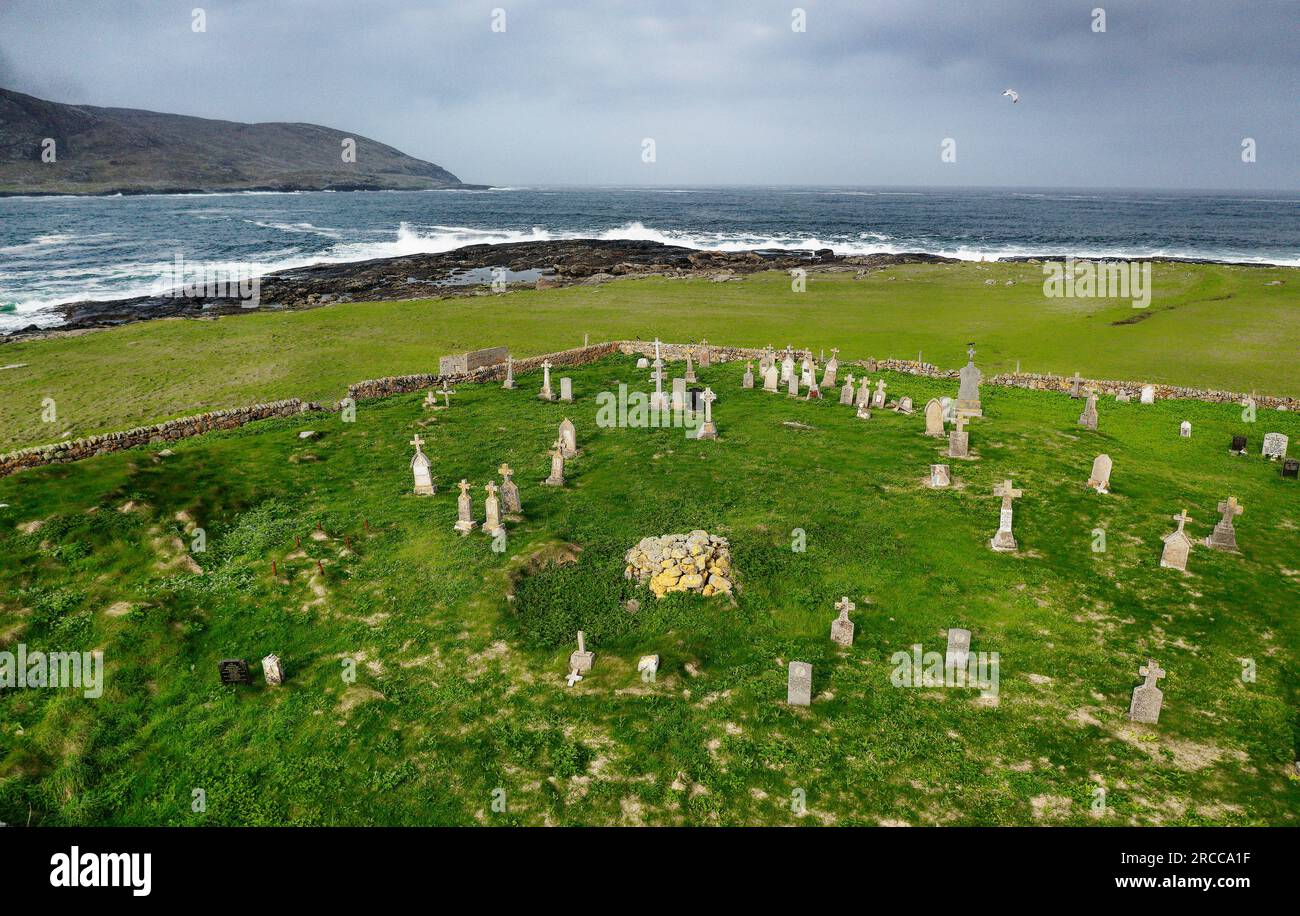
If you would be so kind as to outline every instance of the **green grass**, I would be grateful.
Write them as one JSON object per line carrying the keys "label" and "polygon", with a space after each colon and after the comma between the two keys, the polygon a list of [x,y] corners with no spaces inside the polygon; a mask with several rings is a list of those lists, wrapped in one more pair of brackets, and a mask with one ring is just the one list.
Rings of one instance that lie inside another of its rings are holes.
{"label": "green grass", "polygon": [[[0,644],[46,649],[103,648],[109,676],[103,699],[47,689],[0,692],[0,821],[43,824],[1028,824],[1296,824],[1300,782],[1288,775],[1296,757],[1300,486],[1257,455],[1261,434],[1278,429],[1300,442],[1300,416],[1264,410],[1251,426],[1232,405],[1101,403],[1099,433],[1075,425],[1082,404],[1063,395],[985,387],[985,418],[971,424],[972,461],[951,461],[956,487],[934,492],[920,485],[941,444],[922,435],[923,418],[878,410],[863,422],[848,408],[739,389],[740,363],[701,371],[717,392],[718,442],[687,441],[680,430],[597,429],[595,393],[645,377],[622,356],[573,371],[577,404],[540,403],[534,374],[515,391],[463,385],[450,410],[429,414],[417,394],[361,404],[355,424],[312,414],[179,442],[168,457],[150,448],[21,473],[0,483]],[[731,538],[739,601],[651,595],[622,579],[622,554],[643,536],[700,528]],[[998,704],[982,704],[975,690],[893,688],[890,655],[916,644],[941,652],[947,627],[971,628],[974,650],[1001,654]],[[516,469],[525,511],[500,555],[482,533],[455,535],[454,480],[470,479],[481,519],[483,486],[503,460]],[[1186,575],[1159,567],[1160,540],[1185,505],[1195,538],[1209,534],[1218,500],[1239,497],[1238,556],[1195,548]],[[219,687],[216,661],[276,652],[287,666],[286,686]],[[1129,694],[1148,655],[1166,668],[1164,713],[1155,727],[1127,722]],[[999,515],[993,484],[1009,475],[1026,493],[1016,504],[1017,555],[987,549]],[[557,422],[572,417],[583,453],[569,465],[566,489],[541,487]],[[433,499],[410,496],[409,439],[418,430],[427,440],[440,490]],[[814,664],[814,706],[795,710],[783,703],[790,658]],[[574,629],[586,629],[596,668],[572,691],[562,680]],[[855,646],[842,651],[827,638],[839,595],[857,601]],[[919,406],[956,385],[887,374],[890,396],[910,395]],[[1101,451],[1115,459],[1111,496],[1097,496],[1082,485]],[[188,518],[208,532],[201,576],[185,570]],[[656,651],[663,659],[657,682],[641,683],[636,659]],[[1226,444],[1239,431],[1251,436],[1251,457],[1229,457]],[[570,566],[529,560],[576,547]],[[1107,788],[1107,816],[1089,813],[1097,786]],[[250,322],[321,321],[327,311]],[[795,790],[806,792],[808,817],[791,813]],[[1243,683],[1241,658],[1255,660],[1257,679]],[[807,551],[792,551],[793,529],[806,531]],[[1092,552],[1096,527],[1106,531],[1107,551]],[[194,789],[206,792],[206,811],[191,810]],[[506,812],[492,810],[495,789],[505,789]],[[660,319],[666,337],[692,331]],[[1183,418],[1195,425],[1190,441],[1176,434]],[[346,659],[356,659],[356,683],[344,680]],[[741,286],[708,287],[723,300]]]}
{"label": "green grass", "polygon": [[[1154,298],[1148,310],[1134,310],[1128,300],[1050,299],[1043,295],[1041,266],[1024,264],[898,266],[854,281],[852,273],[809,275],[806,293],[794,293],[784,273],[758,274],[739,281],[649,279],[484,297],[341,305],[300,312],[144,323],[72,337],[14,343],[0,349],[0,364],[27,363],[25,368],[0,371],[0,450],[115,430],[206,410],[290,397],[332,402],[342,397],[348,383],[388,375],[436,371],[438,355],[484,346],[509,345],[518,357],[580,345],[586,333],[592,341],[640,337],[680,341],[704,338],[730,345],[839,347],[843,358],[916,358],[954,369],[965,362],[966,341],[977,341],[980,366],[987,372],[1022,370],[1213,387],[1282,395],[1298,395],[1292,358],[1300,349],[1300,307],[1294,269],[1162,264],[1153,269]],[[58,422],[42,422],[44,398],[54,398]]]}

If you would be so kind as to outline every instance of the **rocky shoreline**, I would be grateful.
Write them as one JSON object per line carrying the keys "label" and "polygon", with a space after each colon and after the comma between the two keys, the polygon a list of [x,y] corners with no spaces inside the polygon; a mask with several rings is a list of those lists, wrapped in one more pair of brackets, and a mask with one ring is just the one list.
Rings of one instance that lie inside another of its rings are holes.
{"label": "rocky shoreline", "polygon": [[9,341],[62,334],[161,318],[206,318],[269,310],[298,310],[345,302],[385,301],[488,294],[492,269],[503,268],[511,274],[537,274],[535,281],[508,283],[513,288],[528,286],[543,288],[598,283],[617,278],[656,276],[686,277],[700,276],[721,282],[749,273],[803,267],[810,270],[874,270],[898,264],[954,262],[950,258],[926,254],[838,256],[830,248],[815,251],[757,250],[738,252],[707,251],[649,241],[568,240],[472,245],[442,253],[414,255],[337,264],[326,263],[274,272],[260,278],[259,303],[254,310],[237,298],[154,295],[115,300],[73,302],[52,307],[63,319],[57,327],[26,326],[0,339]]}

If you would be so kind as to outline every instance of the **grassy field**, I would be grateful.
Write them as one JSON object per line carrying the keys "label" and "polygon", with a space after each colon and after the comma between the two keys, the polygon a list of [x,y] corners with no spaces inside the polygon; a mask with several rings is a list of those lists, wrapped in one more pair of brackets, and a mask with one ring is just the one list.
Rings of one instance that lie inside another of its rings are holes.
{"label": "grassy field", "polygon": [[[534,374],[515,391],[463,385],[450,410],[429,413],[418,394],[361,404],[355,424],[320,415],[269,421],[156,449],[120,453],[0,479],[0,646],[104,650],[108,682],[102,698],[37,689],[0,692],[0,821],[45,824],[1297,824],[1300,780],[1296,780],[1300,487],[1258,455],[1261,434],[1278,429],[1300,442],[1300,415],[1267,411],[1247,425],[1236,406],[1102,401],[1098,433],[1075,425],[1082,403],[1061,395],[985,387],[985,416],[971,425],[972,461],[952,460],[955,487],[934,492],[921,485],[941,443],[922,434],[924,418],[879,410],[866,422],[841,406],[740,389],[739,363],[701,371],[717,392],[718,442],[688,441],[680,430],[597,429],[595,393],[646,378],[621,356],[573,372],[577,404],[540,403]],[[902,272],[897,279],[814,283],[799,312],[782,302],[775,277],[714,286],[648,282],[503,299],[504,327],[451,319],[393,332],[384,372],[427,368],[433,338],[444,350],[512,337],[537,350],[630,330],[784,345],[785,339],[900,355],[937,337],[956,309],[917,310],[936,274]],[[978,309],[927,355],[950,364],[972,336],[994,366],[1023,352],[1026,366],[1113,374],[1281,384],[1284,365],[1194,337],[1151,351],[1151,364],[1108,340],[1213,322],[1197,305],[1114,330],[1093,314],[1048,337],[1044,302],[1021,287],[997,290],[999,322]],[[482,309],[484,302],[355,307],[91,335],[63,347],[138,341],[131,371],[145,373],[153,334],[231,336],[226,366],[246,365],[237,342],[250,328],[333,328],[313,361],[291,352],[259,378],[232,372],[222,395],[238,399],[260,389],[380,374],[380,315]],[[658,601],[622,578],[624,552],[644,536],[702,528],[731,538],[738,602],[673,595]],[[1000,653],[1000,688],[995,702],[970,689],[892,687],[890,656],[916,644],[942,653],[946,628],[969,627],[973,651]],[[500,555],[481,532],[454,534],[456,479],[473,481],[476,508],[502,460],[516,468],[525,511]],[[1218,500],[1239,498],[1239,555],[1195,548],[1186,574],[1159,567],[1161,540],[1185,506],[1194,538],[1209,534]],[[276,653],[288,669],[285,686],[220,687],[217,660]],[[1166,668],[1164,714],[1154,727],[1127,721],[1128,698],[1148,655]],[[573,418],[581,447],[562,490],[540,486],[558,421]],[[989,551],[999,512],[993,484],[1009,476],[1025,491],[1014,512],[1019,553]],[[151,392],[141,376],[101,376],[99,405],[109,406],[124,386],[140,392],[139,411],[185,383],[153,365],[164,390]],[[432,499],[411,496],[408,439],[423,434],[440,490]],[[787,661],[814,664],[813,706],[785,706]],[[593,672],[572,690],[563,679],[579,626],[597,655]],[[839,595],[855,600],[856,643],[842,650],[827,638]],[[956,386],[886,373],[890,396],[951,396]],[[861,313],[826,322],[818,296],[873,297]],[[1099,452],[1115,459],[1110,496],[1083,486]],[[766,290],[749,325],[731,327],[745,290]],[[635,665],[648,652],[663,657],[657,681],[643,683]],[[1262,274],[1249,273],[1256,318],[1284,311],[1255,293]],[[1244,283],[1235,273],[1187,271],[1204,285]],[[1233,433],[1250,435],[1251,457],[1227,455]],[[196,524],[207,532],[207,551],[189,552]],[[358,359],[343,372],[333,357],[347,351]],[[806,532],[806,551],[792,550],[794,529]],[[1095,340],[1097,349],[1071,350],[1065,341]],[[692,313],[695,293],[717,307]]]}
{"label": "grassy field", "polygon": [[[1294,269],[1158,263],[1153,270],[1154,299],[1147,310],[1134,310],[1128,300],[1045,298],[1041,266],[1024,264],[905,265],[855,280],[852,274],[811,274],[805,293],[794,293],[785,274],[758,274],[739,281],[647,279],[543,291],[516,291],[500,296],[332,306],[304,312],[243,315],[211,321],[177,320],[144,323],[78,336],[0,346],[0,365],[26,363],[25,368],[0,370],[0,450],[115,430],[211,409],[295,396],[331,402],[343,396],[347,383],[386,375],[436,371],[438,355],[482,346],[507,345],[520,357],[598,341],[639,337],[681,341],[703,338],[730,345],[839,347],[843,358],[917,357],[952,369],[964,363],[966,342],[978,342],[980,366],[989,374],[1021,366],[1024,371],[1173,383],[1275,394],[1300,395],[1293,364],[1300,349],[1300,305]],[[42,401],[54,398],[57,422],[42,421]]]}

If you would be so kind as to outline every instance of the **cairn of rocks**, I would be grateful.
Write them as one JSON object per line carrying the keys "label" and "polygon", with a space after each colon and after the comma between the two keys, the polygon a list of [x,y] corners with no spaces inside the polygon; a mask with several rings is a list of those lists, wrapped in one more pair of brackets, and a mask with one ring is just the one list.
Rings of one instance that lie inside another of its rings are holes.
{"label": "cairn of rocks", "polygon": [[707,597],[719,593],[729,593],[733,590],[731,556],[727,539],[695,529],[687,534],[673,534],[644,538],[626,554],[625,578],[637,580],[659,597],[671,592],[695,592]]}

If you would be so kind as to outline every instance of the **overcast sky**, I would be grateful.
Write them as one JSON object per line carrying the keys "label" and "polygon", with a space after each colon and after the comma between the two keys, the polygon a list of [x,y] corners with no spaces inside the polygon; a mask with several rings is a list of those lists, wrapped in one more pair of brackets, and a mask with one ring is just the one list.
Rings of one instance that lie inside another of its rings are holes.
{"label": "overcast sky", "polygon": [[[63,102],[141,108],[243,121],[309,121],[365,135],[446,167],[466,181],[499,184],[790,184],[1059,186],[1300,189],[1300,57],[1295,46],[1300,10],[1297,0],[940,0],[801,0],[807,31],[792,30],[794,3],[768,0],[587,0],[424,0],[0,0],[0,86]],[[1257,162],[1242,163],[1242,140],[1256,141]],[[943,139],[955,139],[956,163],[941,162]],[[642,139],[655,139],[656,162],[642,162]],[[206,12],[206,33],[193,32],[191,10]],[[1097,6],[1105,8],[1105,33],[1092,30]],[[491,30],[496,8],[505,10],[505,32]],[[1009,86],[1021,93],[1018,105],[1000,95]]]}

